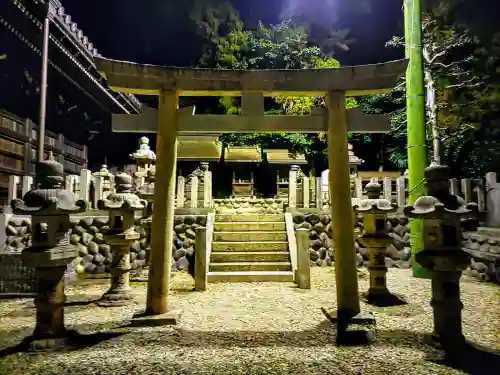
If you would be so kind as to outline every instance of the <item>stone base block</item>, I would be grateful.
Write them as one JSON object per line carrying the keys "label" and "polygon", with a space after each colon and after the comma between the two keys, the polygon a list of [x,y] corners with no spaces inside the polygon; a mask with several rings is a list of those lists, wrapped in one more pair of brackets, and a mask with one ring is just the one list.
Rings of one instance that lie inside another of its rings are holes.
{"label": "stone base block", "polygon": [[389,292],[385,293],[374,293],[369,291],[369,292],[363,294],[362,296],[366,303],[376,306],[381,307],[399,306],[407,304],[406,300],[402,297],[398,295]]}
{"label": "stone base block", "polygon": [[175,325],[179,322],[181,314],[181,310],[171,310],[165,313],[157,315],[150,315],[143,312],[138,313],[134,315],[129,326],[134,327],[149,327],[167,325]]}
{"label": "stone base block", "polygon": [[340,346],[341,345],[350,346],[371,345],[375,338],[375,326],[376,322],[374,316],[371,314],[358,314],[350,318],[346,318],[345,316],[339,316],[337,309],[330,309],[322,308],[322,311],[327,318],[333,323],[337,325],[337,331],[336,344]]}
{"label": "stone base block", "polygon": [[23,350],[30,351],[56,350],[70,347],[74,347],[78,343],[79,333],[73,330],[66,330],[65,332],[56,336],[50,337],[39,337],[34,335],[27,337],[21,342],[20,346]]}

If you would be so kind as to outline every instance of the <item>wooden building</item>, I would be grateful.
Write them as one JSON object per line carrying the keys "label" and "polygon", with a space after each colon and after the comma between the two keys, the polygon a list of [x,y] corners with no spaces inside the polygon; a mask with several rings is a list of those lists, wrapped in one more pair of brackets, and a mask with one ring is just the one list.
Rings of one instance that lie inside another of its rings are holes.
{"label": "wooden building", "polygon": [[[109,123],[111,113],[133,114],[141,112],[141,104],[136,97],[130,94],[117,93],[109,89],[106,79],[97,70],[94,60],[99,54],[96,48],[66,11],[59,0],[1,0],[0,5],[0,54],[4,54],[4,58],[0,60],[0,80],[2,88],[0,92],[0,129],[2,181],[6,179],[5,173],[32,173],[33,149],[36,145],[39,117],[42,107],[40,99],[43,74],[41,74],[44,24],[48,24],[48,88],[46,94],[46,124],[45,147],[53,151],[64,164],[67,173],[77,173],[88,161],[89,155],[85,146],[90,138],[89,129],[97,131],[104,130],[103,124]],[[100,149],[99,144],[92,144],[93,158],[103,160]]]}

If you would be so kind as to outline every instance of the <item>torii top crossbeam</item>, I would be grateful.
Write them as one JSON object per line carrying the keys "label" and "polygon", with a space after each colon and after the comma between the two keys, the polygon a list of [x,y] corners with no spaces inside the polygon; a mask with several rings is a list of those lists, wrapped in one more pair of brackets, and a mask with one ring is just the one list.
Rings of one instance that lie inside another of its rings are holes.
{"label": "torii top crossbeam", "polygon": [[162,90],[169,91],[176,91],[181,96],[241,96],[243,92],[261,91],[265,96],[295,95],[322,96],[329,92],[335,91],[344,92],[348,96],[366,95],[383,92],[393,88],[397,80],[405,71],[407,64],[407,60],[398,60],[384,63],[331,69],[271,70],[237,70],[217,69],[177,68],[135,63],[101,58],[96,58],[96,63],[99,70],[103,71],[111,88],[116,91],[141,95],[158,95]]}

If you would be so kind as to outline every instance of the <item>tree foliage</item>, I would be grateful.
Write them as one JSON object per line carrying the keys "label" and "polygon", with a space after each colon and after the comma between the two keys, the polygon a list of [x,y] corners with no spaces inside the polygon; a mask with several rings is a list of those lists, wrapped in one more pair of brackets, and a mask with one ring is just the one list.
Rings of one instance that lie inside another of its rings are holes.
{"label": "tree foliage", "polygon": [[[500,69],[500,33],[496,29],[496,19],[486,6],[477,7],[476,3],[486,4],[488,0],[467,1],[463,0],[429,0],[424,3],[424,54],[427,88],[428,150],[432,149],[432,138],[437,137],[442,145],[443,162],[450,166],[455,177],[481,175],[488,171],[500,171]],[[200,66],[236,69],[280,69],[337,68],[341,64],[331,57],[337,48],[347,49],[353,41],[346,30],[335,30],[333,23],[347,11],[340,2],[326,0],[312,0],[308,3],[292,0],[285,2],[282,15],[287,20],[275,25],[258,24],[254,30],[246,28],[228,1],[208,0],[193,13],[200,20],[199,33],[204,35],[206,45],[200,62]],[[391,93],[350,99],[347,103],[348,107],[358,106],[364,113],[387,113],[391,119],[391,132],[387,135],[350,135],[350,142],[355,146],[356,154],[367,161],[365,167],[376,168],[378,164],[388,168],[406,169],[407,158],[406,141],[405,77]],[[325,135],[275,133],[225,135],[222,140],[233,145],[260,145],[264,147],[287,148],[292,152],[304,153],[310,161],[325,159]],[[289,97],[281,96],[265,101],[266,114],[307,115],[313,108],[324,106],[323,98],[301,96]],[[236,114],[240,113],[240,100],[236,98],[220,98],[217,113]],[[404,42],[404,38],[394,38],[389,44],[400,47]],[[368,7],[355,11],[369,11]],[[358,2],[365,7],[369,2]]]}
{"label": "tree foliage", "polygon": [[[306,27],[293,25],[289,19],[276,25],[265,25],[260,21],[256,30],[246,30],[237,26],[227,32],[226,36],[220,36],[211,42],[213,46],[211,55],[205,55],[200,59],[201,66],[214,66],[235,69],[295,69],[318,68],[337,68],[341,66],[337,60],[325,56],[317,45],[311,44],[308,39],[308,31]],[[303,153],[313,165],[320,159],[324,159],[326,152],[326,134],[308,134],[286,133],[276,133],[228,134],[222,136],[222,140],[227,144],[249,146],[258,145],[264,148],[286,148],[292,153]],[[279,96],[265,102],[268,115],[309,115],[314,107],[325,107],[324,98],[308,96]],[[240,99],[231,97],[221,97],[219,103],[226,114],[240,114]],[[347,108],[356,107],[356,101],[349,97],[346,101]]]}

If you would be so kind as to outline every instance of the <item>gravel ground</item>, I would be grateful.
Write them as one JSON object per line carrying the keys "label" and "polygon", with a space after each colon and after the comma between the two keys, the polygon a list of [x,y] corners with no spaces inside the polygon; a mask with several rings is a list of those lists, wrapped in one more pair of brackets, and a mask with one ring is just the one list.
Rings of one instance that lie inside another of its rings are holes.
{"label": "gravel ground", "polygon": [[[396,307],[380,308],[362,304],[363,311],[373,312],[377,320],[376,342],[370,347],[338,347],[334,345],[335,329],[324,317],[319,308],[335,306],[334,268],[312,268],[312,289],[308,291],[299,290],[289,283],[235,284],[210,284],[206,293],[191,292],[192,282],[187,274],[177,274],[172,283],[171,304],[182,311],[180,324],[174,327],[144,328],[125,328],[133,314],[144,307],[146,288],[144,283],[134,284],[137,291],[136,303],[125,307],[104,309],[84,302],[97,299],[106,290],[107,282],[102,280],[70,287],[67,292],[69,305],[66,309],[66,323],[69,328],[76,328],[80,333],[115,332],[111,337],[94,337],[98,343],[82,349],[56,353],[36,354],[16,353],[0,358],[0,374],[82,374],[184,374],[188,375],[203,374],[398,374],[462,374],[467,373],[434,362],[442,357],[442,353],[423,343],[423,335],[432,331],[432,312],[430,306],[430,281],[410,277],[410,270],[391,269],[388,275],[388,283],[391,290],[404,296],[409,304]],[[462,280],[463,328],[467,340],[500,353],[500,289],[495,285],[477,282],[465,276]],[[34,314],[32,300],[0,300],[0,347],[13,347],[33,330]],[[366,270],[360,270],[360,290],[367,290],[368,281]],[[476,363],[477,374],[499,373],[500,367],[483,370]]]}

